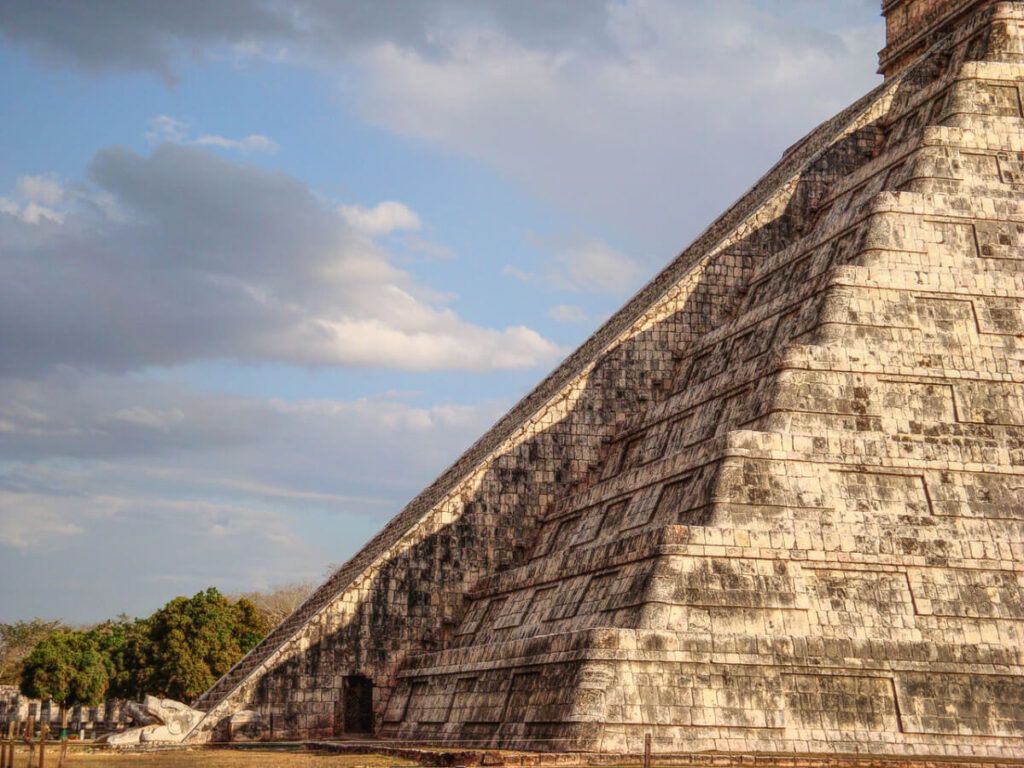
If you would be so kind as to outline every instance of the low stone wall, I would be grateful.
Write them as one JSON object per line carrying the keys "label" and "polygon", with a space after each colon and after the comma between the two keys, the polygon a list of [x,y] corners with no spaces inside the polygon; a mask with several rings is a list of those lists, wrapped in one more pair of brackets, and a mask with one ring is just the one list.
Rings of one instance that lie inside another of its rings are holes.
{"label": "low stone wall", "polygon": [[[16,723],[21,731],[30,718],[37,728],[43,723],[49,725],[52,732],[61,727],[61,709],[57,702],[29,698],[21,694],[15,686],[0,686],[0,733],[6,734],[11,722]],[[130,725],[124,706],[124,701],[110,700],[96,706],[72,706],[68,713],[68,729],[71,734],[84,734],[89,738],[123,730]]]}

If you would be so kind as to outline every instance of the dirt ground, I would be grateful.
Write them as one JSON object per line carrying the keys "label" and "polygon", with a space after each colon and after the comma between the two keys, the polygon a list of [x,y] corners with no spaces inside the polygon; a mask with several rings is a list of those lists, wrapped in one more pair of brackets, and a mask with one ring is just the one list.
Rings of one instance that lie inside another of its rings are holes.
{"label": "dirt ground", "polygon": [[[181,768],[360,768],[389,768],[393,766],[411,766],[415,764],[398,758],[376,755],[320,755],[296,752],[245,750],[197,750],[148,753],[116,753],[70,749],[64,764],[65,768]],[[57,768],[59,751],[48,747],[45,762],[46,768]],[[15,768],[27,767],[29,754],[27,748],[16,751]],[[39,765],[37,753],[33,766]]]}

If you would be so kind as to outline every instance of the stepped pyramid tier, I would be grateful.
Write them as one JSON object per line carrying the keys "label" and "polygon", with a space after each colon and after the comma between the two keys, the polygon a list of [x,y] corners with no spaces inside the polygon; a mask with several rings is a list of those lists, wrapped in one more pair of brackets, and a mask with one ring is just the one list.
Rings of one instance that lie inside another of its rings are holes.
{"label": "stepped pyramid tier", "polygon": [[195,704],[208,714],[190,738],[219,738],[227,714],[254,709],[265,738],[330,737],[356,732],[427,743],[553,751],[638,752],[650,733],[656,750],[1024,758],[1024,33],[1024,2],[889,0],[884,84],[793,146],[767,175]]}

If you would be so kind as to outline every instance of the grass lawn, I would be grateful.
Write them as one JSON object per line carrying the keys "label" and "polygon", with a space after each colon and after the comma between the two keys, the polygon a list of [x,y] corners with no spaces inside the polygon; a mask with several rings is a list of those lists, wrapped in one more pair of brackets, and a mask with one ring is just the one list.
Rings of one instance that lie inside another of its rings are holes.
{"label": "grass lawn", "polygon": [[[275,750],[196,750],[147,753],[121,753],[70,749],[64,764],[65,768],[155,768],[359,768],[388,768],[392,766],[411,766],[415,764],[398,758],[378,755],[323,755]],[[46,755],[46,768],[56,768],[59,757],[59,749],[50,746]],[[15,768],[22,768],[28,762],[28,748],[21,748],[16,754]],[[33,765],[38,765],[38,755]]]}

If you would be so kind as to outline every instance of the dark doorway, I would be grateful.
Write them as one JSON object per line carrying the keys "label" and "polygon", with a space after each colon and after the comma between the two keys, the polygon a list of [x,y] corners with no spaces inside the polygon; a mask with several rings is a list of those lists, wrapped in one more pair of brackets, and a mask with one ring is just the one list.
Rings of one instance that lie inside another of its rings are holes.
{"label": "dark doorway", "polygon": [[344,702],[344,734],[369,734],[373,732],[373,685],[371,680],[361,675],[351,675],[344,678],[343,698]]}

